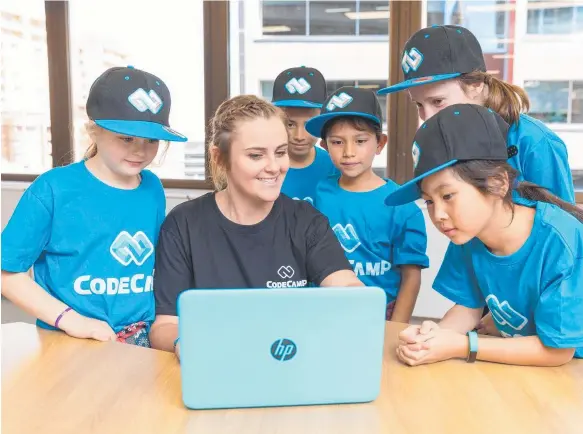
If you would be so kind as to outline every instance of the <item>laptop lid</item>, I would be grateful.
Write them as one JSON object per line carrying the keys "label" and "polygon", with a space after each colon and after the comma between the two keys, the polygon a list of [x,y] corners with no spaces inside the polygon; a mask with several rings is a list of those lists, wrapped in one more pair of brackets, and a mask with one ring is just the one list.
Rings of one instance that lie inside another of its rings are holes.
{"label": "laptop lid", "polygon": [[182,393],[184,406],[195,409],[281,406],[367,402],[375,400],[380,391],[385,323],[386,295],[382,289],[374,287],[353,287],[349,288],[328,288],[193,290],[182,292],[178,301]]}

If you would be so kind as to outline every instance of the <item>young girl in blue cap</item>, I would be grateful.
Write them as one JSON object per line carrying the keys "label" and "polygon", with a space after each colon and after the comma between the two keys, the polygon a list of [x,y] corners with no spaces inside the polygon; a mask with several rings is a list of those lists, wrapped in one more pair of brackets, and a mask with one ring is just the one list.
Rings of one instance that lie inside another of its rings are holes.
{"label": "young girl in blue cap", "polygon": [[[436,287],[437,291],[455,303],[439,323],[427,321],[420,326],[411,326],[401,333],[397,354],[402,361],[410,365],[430,363],[453,358],[463,358],[518,365],[555,366],[563,364],[575,357],[583,357],[583,210],[560,199],[538,185],[517,181],[518,172],[507,163],[507,124],[493,111],[477,105],[463,104],[447,107],[431,118],[418,130],[413,145],[415,177],[386,198],[388,205],[404,204],[422,197],[425,201],[433,224],[457,246],[453,262],[463,278]],[[489,307],[496,327],[502,337],[479,338],[474,330],[480,320],[484,305]]]}
{"label": "young girl in blue cap", "polygon": [[[160,227],[165,216],[165,195],[160,180],[146,168],[156,156],[160,140],[186,141],[186,137],[172,130],[168,122],[171,101],[169,90],[159,77],[131,67],[108,68],[92,85],[86,106],[89,118],[88,131],[93,141],[84,161],[53,169],[39,176],[25,192],[2,234],[2,294],[37,319],[37,326],[49,329],[60,329],[71,336],[105,341],[115,340],[149,347],[148,330],[154,319],[153,274],[155,251]],[[33,267],[34,280],[26,273]]]}

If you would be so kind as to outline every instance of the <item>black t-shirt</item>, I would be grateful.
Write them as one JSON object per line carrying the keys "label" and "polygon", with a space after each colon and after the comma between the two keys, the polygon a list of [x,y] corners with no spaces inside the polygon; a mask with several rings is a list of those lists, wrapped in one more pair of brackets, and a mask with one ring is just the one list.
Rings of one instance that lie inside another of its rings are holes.
{"label": "black t-shirt", "polygon": [[218,208],[214,193],[208,193],[196,199],[180,204],[169,213],[162,226],[156,252],[154,287],[157,315],[177,315],[177,298],[182,291],[195,288],[288,288],[308,286],[308,282],[318,285],[328,276],[336,271],[352,269],[336,237],[331,229],[327,218],[305,201],[296,201],[282,194],[276,201],[271,211],[264,220],[254,225],[239,225],[227,219]]}

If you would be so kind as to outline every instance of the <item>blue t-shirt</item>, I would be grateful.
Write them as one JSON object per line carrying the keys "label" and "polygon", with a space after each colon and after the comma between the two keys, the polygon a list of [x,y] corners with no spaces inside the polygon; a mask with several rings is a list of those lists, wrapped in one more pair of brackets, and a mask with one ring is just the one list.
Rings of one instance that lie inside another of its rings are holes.
{"label": "blue t-shirt", "polygon": [[281,192],[291,198],[298,200],[305,200],[309,202],[313,205],[316,191],[317,184],[322,180],[326,179],[329,175],[339,173],[333,164],[327,151],[317,146],[315,148],[316,153],[314,160],[309,166],[300,169],[296,168],[290,168],[287,173],[283,183]]}
{"label": "blue t-shirt", "polygon": [[[119,189],[106,185],[91,174],[83,161],[66,166],[53,169],[38,177],[24,193],[2,234],[2,270],[10,272],[27,272],[33,265],[35,281],[49,293],[82,315],[107,322],[115,332],[132,323],[144,320],[149,326],[154,319],[155,311],[153,289],[154,252],[160,228],[165,216],[165,195],[160,181],[151,171],[141,171],[142,180],[139,186],[132,190]],[[44,328],[53,328],[39,319],[36,324]]]}
{"label": "blue t-shirt", "polygon": [[542,202],[530,205],[537,207],[531,235],[518,251],[508,256],[497,256],[492,254],[479,239],[475,238],[461,246],[449,245],[450,262],[443,264],[434,283],[434,289],[455,303],[471,308],[479,308],[487,304],[498,329],[504,337],[537,335],[545,346],[560,348],[576,348],[575,357],[583,358],[583,224],[573,216],[554,205]]}
{"label": "blue t-shirt", "polygon": [[574,188],[571,171],[569,166],[567,149],[565,144],[557,135],[541,122],[521,113],[519,122],[512,125],[507,135],[508,147],[516,147],[517,153],[508,160],[509,164],[519,171],[519,181],[525,180],[546,188],[555,195],[570,203],[575,203]]}
{"label": "blue t-shirt", "polygon": [[429,267],[429,260],[426,254],[427,238],[424,217],[419,207],[415,203],[394,207],[385,206],[385,197],[399,186],[388,178],[385,185],[368,192],[351,192],[339,187],[339,175],[334,175],[321,182],[317,189],[315,207],[327,217],[334,232],[341,244],[358,278],[367,286],[377,286],[384,289],[387,295],[387,303],[396,299],[401,284],[401,272],[399,266],[406,265],[417,265],[424,268]]}

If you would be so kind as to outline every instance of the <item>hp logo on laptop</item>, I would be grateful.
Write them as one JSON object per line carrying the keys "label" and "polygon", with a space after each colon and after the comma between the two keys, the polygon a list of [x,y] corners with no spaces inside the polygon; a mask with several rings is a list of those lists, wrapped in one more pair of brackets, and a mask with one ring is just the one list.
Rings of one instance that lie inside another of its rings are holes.
{"label": "hp logo on laptop", "polygon": [[295,356],[297,352],[297,348],[296,344],[292,341],[288,339],[279,339],[272,344],[271,349],[271,353],[273,357],[277,360],[282,361],[287,361],[291,359]]}

